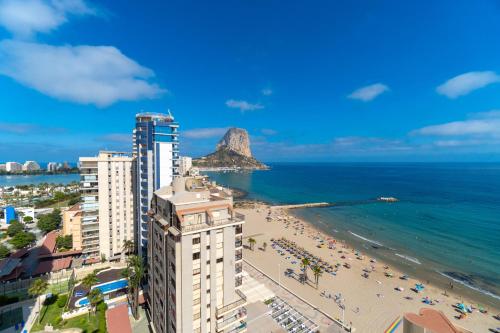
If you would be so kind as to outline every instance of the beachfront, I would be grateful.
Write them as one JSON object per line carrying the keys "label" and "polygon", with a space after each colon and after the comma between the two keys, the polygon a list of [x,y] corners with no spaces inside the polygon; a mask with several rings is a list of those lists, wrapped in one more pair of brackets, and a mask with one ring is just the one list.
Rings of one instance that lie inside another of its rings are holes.
{"label": "beachfront", "polygon": [[[381,262],[377,262],[342,243],[334,242],[331,236],[322,233],[309,224],[296,218],[283,209],[274,209],[260,203],[254,208],[247,208],[238,210],[247,216],[244,230],[245,244],[249,244],[248,239],[256,240],[252,250],[247,246],[244,255],[246,260],[278,281],[283,285],[335,318],[345,317],[345,322],[355,327],[357,332],[383,332],[399,316],[406,312],[417,312],[421,307],[430,307],[443,311],[455,325],[477,332],[487,332],[491,328],[497,327],[499,322],[492,316],[499,313],[499,309],[488,308],[488,313],[481,313],[477,308],[463,319],[455,319],[461,314],[452,306],[463,301],[467,305],[476,303],[448,291],[446,296],[442,289],[426,284],[423,290],[417,293],[411,289],[422,282],[413,278],[401,279],[404,273],[387,266]],[[308,283],[300,282],[300,260],[296,256],[307,256],[312,259],[316,258],[323,267],[323,272],[319,279],[319,285],[316,289],[314,273],[308,268]],[[345,311],[338,305],[345,304]],[[424,298],[429,304],[423,302]]]}

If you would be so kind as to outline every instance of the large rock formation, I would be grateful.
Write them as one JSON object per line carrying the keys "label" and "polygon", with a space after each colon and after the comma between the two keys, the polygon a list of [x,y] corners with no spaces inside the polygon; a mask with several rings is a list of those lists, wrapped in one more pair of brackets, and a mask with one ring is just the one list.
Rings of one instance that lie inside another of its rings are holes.
{"label": "large rock formation", "polygon": [[230,128],[216,146],[216,150],[227,149],[248,157],[252,157],[250,146],[250,142],[248,133],[245,129],[235,128]]}
{"label": "large rock formation", "polygon": [[249,135],[245,129],[235,128],[230,128],[216,146],[216,151],[204,157],[194,160],[192,165],[203,168],[230,168],[253,169],[267,169],[268,167],[254,158],[251,153]]}

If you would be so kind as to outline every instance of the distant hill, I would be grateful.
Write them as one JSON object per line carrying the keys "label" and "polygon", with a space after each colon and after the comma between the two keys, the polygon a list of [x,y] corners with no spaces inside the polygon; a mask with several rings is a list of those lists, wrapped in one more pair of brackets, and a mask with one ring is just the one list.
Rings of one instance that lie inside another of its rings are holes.
{"label": "distant hill", "polygon": [[202,168],[231,168],[254,169],[267,169],[268,167],[254,158],[251,153],[250,146],[250,141],[248,133],[245,129],[235,128],[230,128],[216,146],[216,151],[198,159],[193,160],[193,165]]}

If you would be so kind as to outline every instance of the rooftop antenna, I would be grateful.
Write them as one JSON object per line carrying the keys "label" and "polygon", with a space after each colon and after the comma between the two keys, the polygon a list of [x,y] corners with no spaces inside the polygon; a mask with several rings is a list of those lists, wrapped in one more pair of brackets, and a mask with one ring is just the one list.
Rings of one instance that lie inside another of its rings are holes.
{"label": "rooftop antenna", "polygon": [[170,109],[167,109],[168,114],[170,118],[172,118],[173,121],[174,119],[174,118],[171,113]]}

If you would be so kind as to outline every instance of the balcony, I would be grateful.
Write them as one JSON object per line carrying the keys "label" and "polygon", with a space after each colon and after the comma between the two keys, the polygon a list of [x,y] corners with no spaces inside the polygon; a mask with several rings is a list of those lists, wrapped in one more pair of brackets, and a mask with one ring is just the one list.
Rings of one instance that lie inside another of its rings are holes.
{"label": "balcony", "polygon": [[235,273],[238,274],[242,272],[242,263],[237,263],[235,267]]}
{"label": "balcony", "polygon": [[206,222],[205,223],[201,223],[188,225],[181,225],[181,231],[184,232],[190,232],[205,229],[212,227],[218,226],[235,223],[239,222],[244,221],[244,215],[237,213],[235,213],[232,217],[215,220],[208,218]]}
{"label": "balcony", "polygon": [[242,260],[242,250],[237,250],[235,256],[235,260],[238,261]]}
{"label": "balcony", "polygon": [[228,313],[231,311],[235,310],[246,305],[247,303],[247,299],[245,295],[239,290],[235,290],[237,298],[238,298],[236,301],[227,305],[219,307],[216,310],[216,317],[219,318]]}
{"label": "balcony", "polygon": [[243,281],[243,277],[242,276],[238,276],[237,278],[236,276],[235,282],[235,286],[237,287],[241,286]]}
{"label": "balcony", "polygon": [[227,328],[232,326],[238,323],[238,327],[245,324],[244,320],[246,319],[247,315],[247,311],[245,307],[242,307],[233,313],[229,315],[224,316],[224,320],[220,321],[217,322],[216,327],[216,331],[218,332],[222,332]]}

